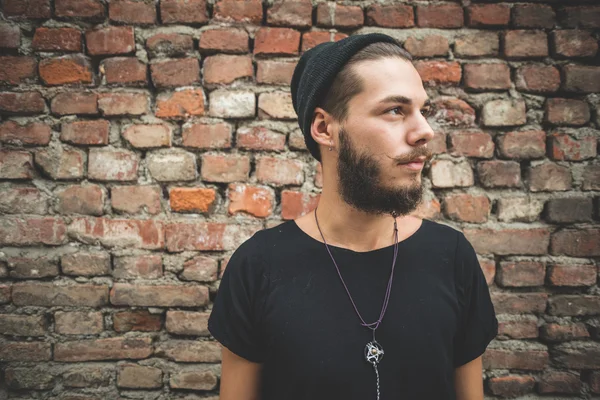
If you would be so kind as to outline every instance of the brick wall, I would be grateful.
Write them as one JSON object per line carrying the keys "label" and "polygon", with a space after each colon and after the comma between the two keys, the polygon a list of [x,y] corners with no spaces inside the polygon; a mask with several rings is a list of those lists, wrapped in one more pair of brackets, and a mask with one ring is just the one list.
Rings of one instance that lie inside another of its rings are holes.
{"label": "brick wall", "polygon": [[597,157],[600,119],[600,69],[599,62],[600,8],[594,0],[513,2],[483,1],[404,1],[286,2],[172,0],[1,0],[0,49],[0,398],[77,399],[217,399],[220,347],[207,332],[207,318],[221,275],[233,250],[255,231],[301,215],[314,207],[321,187],[319,168],[306,151],[291,104],[289,81],[299,53],[323,41],[337,40],[349,34],[382,31],[398,38],[411,53],[438,110],[430,122],[436,131],[435,158],[425,170],[426,200],[416,214],[461,228],[475,247],[491,287],[501,330],[485,356],[486,394],[491,398],[521,395],[600,396],[600,290],[598,286],[600,166]]}

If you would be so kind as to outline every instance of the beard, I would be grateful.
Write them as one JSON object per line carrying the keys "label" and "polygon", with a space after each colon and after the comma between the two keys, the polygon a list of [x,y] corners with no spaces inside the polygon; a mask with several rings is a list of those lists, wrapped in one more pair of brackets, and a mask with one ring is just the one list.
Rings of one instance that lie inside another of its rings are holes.
{"label": "beard", "polygon": [[[423,186],[415,175],[410,184],[398,187],[388,187],[383,184],[380,165],[374,157],[366,154],[359,154],[356,148],[352,146],[347,132],[341,127],[339,134],[339,151],[337,169],[342,199],[351,206],[366,213],[375,214],[390,214],[395,213],[399,216],[407,215],[416,209],[423,197]],[[423,147],[415,156],[424,155],[431,159],[431,152]]]}

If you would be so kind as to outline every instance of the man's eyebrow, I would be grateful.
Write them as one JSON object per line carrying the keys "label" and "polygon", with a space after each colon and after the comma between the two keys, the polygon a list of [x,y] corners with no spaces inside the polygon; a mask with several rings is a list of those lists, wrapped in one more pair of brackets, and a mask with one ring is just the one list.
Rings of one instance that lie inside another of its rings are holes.
{"label": "man's eyebrow", "polygon": [[[379,102],[380,104],[387,103],[398,103],[408,105],[412,105],[413,103],[412,99],[409,98],[404,96],[398,95],[392,95],[383,99]],[[432,100],[428,99],[424,102],[423,107],[429,106],[431,105],[431,101]]]}

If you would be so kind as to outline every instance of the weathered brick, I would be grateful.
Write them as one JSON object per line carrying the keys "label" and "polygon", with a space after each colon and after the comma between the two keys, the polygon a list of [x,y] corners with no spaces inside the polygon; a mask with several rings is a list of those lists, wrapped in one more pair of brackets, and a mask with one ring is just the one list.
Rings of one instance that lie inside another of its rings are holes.
{"label": "weathered brick", "polygon": [[23,92],[19,93],[13,92],[0,92],[0,114],[13,114],[22,115],[40,113],[45,113],[45,101],[39,92],[31,91],[33,92]]}
{"label": "weathered brick", "polygon": [[114,257],[113,262],[113,277],[117,279],[133,279],[137,278],[144,279],[157,279],[163,275],[163,268],[162,257],[157,254],[152,254],[150,255],[128,256],[122,256]]}
{"label": "weathered brick", "polygon": [[533,339],[538,337],[538,318],[529,315],[519,316],[500,315],[498,318],[499,322],[498,327],[498,335],[511,339]]}
{"label": "weathered brick", "polygon": [[216,123],[212,124],[200,123],[183,124],[182,139],[183,146],[188,147],[206,149],[230,148],[232,138],[231,125],[224,123]]}
{"label": "weathered brick", "polygon": [[592,372],[590,375],[589,382],[590,380],[590,386],[592,393],[600,393],[600,372]]}
{"label": "weathered brick", "polygon": [[216,193],[214,189],[202,188],[171,188],[169,192],[169,201],[172,212],[185,212],[204,213],[210,211],[216,199]]}
{"label": "weathered brick", "polygon": [[427,35],[421,38],[409,37],[404,43],[404,48],[414,57],[427,57],[444,56],[448,54],[449,48],[448,39],[443,36],[433,34],[431,35]]}
{"label": "weathered brick", "polygon": [[482,223],[487,221],[491,210],[491,203],[488,197],[483,195],[457,194],[452,194],[445,197],[442,204],[443,210],[446,216],[451,219],[463,222]]}
{"label": "weathered brick", "polygon": [[248,156],[235,154],[222,155],[208,154],[203,154],[201,161],[201,176],[203,180],[210,182],[225,182],[246,181],[250,170],[250,160]]}
{"label": "weathered brick", "polygon": [[544,28],[549,29],[554,27],[555,23],[555,18],[556,16],[551,6],[540,4],[517,4],[512,9],[512,18],[513,26],[520,28]]}
{"label": "weathered brick", "polygon": [[492,394],[503,397],[515,397],[523,395],[533,391],[536,381],[534,377],[528,376],[509,375],[505,376],[493,377],[489,379],[488,386]]}
{"label": "weathered brick", "polygon": [[114,211],[134,214],[142,212],[146,212],[150,214],[157,214],[161,212],[161,191],[160,186],[142,185],[140,186],[115,186],[111,188],[111,203]]}
{"label": "weathered brick", "polygon": [[43,306],[47,307],[58,306],[97,307],[108,304],[108,287],[103,285],[83,284],[78,284],[66,286],[58,286],[52,283],[18,283],[13,285],[12,292],[13,303],[18,306]]}
{"label": "weathered brick", "polygon": [[191,286],[173,285],[147,285],[137,284],[115,283],[110,292],[110,300],[113,305],[142,306],[171,307],[192,307],[203,306],[208,303],[208,291],[207,287],[198,285]]}
{"label": "weathered brick", "polygon": [[183,370],[170,375],[169,384],[171,388],[176,389],[201,390],[204,391],[212,390],[217,387],[218,379],[216,374],[212,370],[206,369],[206,367],[200,369],[196,366],[196,370]]}
{"label": "weathered brick", "polygon": [[582,178],[582,190],[600,190],[600,165],[591,164],[584,167]]}
{"label": "weathered brick", "polygon": [[359,6],[338,4],[336,3],[329,2],[327,3],[320,3],[317,5],[316,18],[316,22],[318,26],[343,28],[356,28],[362,26],[364,22],[364,16],[362,8]]}
{"label": "weathered brick", "polygon": [[508,229],[471,228],[463,230],[465,235],[478,253],[483,254],[510,255],[543,255],[547,253],[550,240],[550,232],[548,228]]}
{"label": "weathered brick", "polygon": [[598,41],[592,36],[590,32],[578,30],[560,30],[552,32],[552,38],[554,53],[559,57],[567,58],[582,57],[592,57],[596,55],[598,51]]}
{"label": "weathered brick", "polygon": [[0,245],[14,246],[51,245],[58,245],[63,244],[66,240],[66,227],[64,222],[61,218],[47,217],[24,217],[20,218],[14,217],[4,217],[0,226]]}
{"label": "weathered brick", "polygon": [[259,94],[258,103],[258,117],[261,119],[296,119],[297,116],[293,107],[291,93],[287,92],[271,92],[269,93],[263,93]]}
{"label": "weathered brick", "polygon": [[600,28],[600,23],[598,22],[600,18],[600,6],[577,6],[573,7],[565,7],[559,10],[559,14],[562,25],[566,27],[579,28]]}
{"label": "weathered brick", "polygon": [[68,335],[97,334],[103,331],[103,316],[101,312],[91,311],[77,311],[63,312],[59,311],[54,314],[55,328],[56,333]]}
{"label": "weathered brick", "polygon": [[596,315],[600,314],[600,296],[586,295],[554,295],[549,300],[548,312],[550,315],[563,316],[577,316]]}
{"label": "weathered brick", "polygon": [[467,7],[466,11],[467,25],[474,27],[503,26],[509,25],[510,17],[510,5],[501,3],[499,4],[474,4]]}
{"label": "weathered brick", "polygon": [[46,318],[42,315],[29,315],[7,314],[0,314],[0,333],[4,335],[23,336],[45,336],[48,325]]}
{"label": "weathered brick", "polygon": [[501,262],[497,271],[496,280],[498,284],[504,287],[528,287],[543,286],[545,277],[545,265],[540,262],[529,262],[524,261],[520,262]]}
{"label": "weathered brick", "polygon": [[0,23],[0,48],[5,49],[19,49],[21,42],[21,34],[20,29],[18,25],[12,25],[8,23]]}
{"label": "weathered brick", "polygon": [[127,127],[122,133],[122,135],[133,147],[146,149],[148,148],[167,147],[171,147],[172,128],[166,124],[144,124],[140,125],[132,125]]}
{"label": "weathered brick", "polygon": [[515,188],[522,187],[520,164],[515,161],[508,161],[495,160],[491,161],[485,161],[477,163],[477,173],[481,184],[485,187],[513,187]]}
{"label": "weathered brick", "polygon": [[548,40],[545,32],[533,30],[515,30],[511,31],[507,31],[504,36],[504,55],[509,58],[535,58],[548,56]]}
{"label": "weathered brick", "polygon": [[189,281],[206,282],[213,282],[217,280],[218,268],[217,261],[211,258],[203,256],[198,256],[186,261],[183,265],[183,270],[179,275],[180,279]]}
{"label": "weathered brick", "polygon": [[546,323],[540,327],[540,336],[545,340],[551,342],[560,342],[588,338],[589,334],[584,323],[579,323],[560,324],[556,323]]}
{"label": "weathered brick", "polygon": [[2,10],[5,16],[12,17],[17,17],[31,19],[46,19],[51,17],[51,9],[50,0],[4,0],[2,3]]}
{"label": "weathered brick", "polygon": [[540,378],[538,382],[538,392],[544,394],[551,393],[574,394],[579,394],[581,390],[582,385],[579,374],[570,372],[552,371],[548,371],[542,376]]}
{"label": "weathered brick", "polygon": [[58,201],[56,208],[60,214],[82,214],[98,216],[102,215],[105,198],[104,192],[99,185],[88,185],[81,186],[75,185],[66,187],[55,192]]}
{"label": "weathered brick", "polygon": [[33,162],[31,153],[23,151],[0,150],[0,179],[31,179],[33,176]]}
{"label": "weathered brick", "polygon": [[532,192],[547,191],[563,191],[570,190],[572,186],[572,178],[570,168],[549,162],[544,162],[544,163],[531,167],[528,172],[529,187]]}
{"label": "weathered brick", "polygon": [[43,342],[4,342],[2,346],[0,346],[0,361],[33,362],[48,361],[52,358],[51,347],[51,343]]}
{"label": "weathered brick", "polygon": [[46,51],[50,52],[54,51],[69,52],[79,52],[82,50],[81,33],[78,29],[72,28],[51,28],[41,27],[36,29],[32,43],[32,49],[39,51]]}
{"label": "weathered brick", "polygon": [[[600,368],[600,346],[598,343],[590,342],[561,343],[554,348],[552,360],[557,366],[570,369],[596,369]],[[600,309],[600,303],[597,308]]]}
{"label": "weathered brick", "polygon": [[188,362],[213,363],[221,361],[221,346],[218,342],[212,341],[186,340],[170,340],[156,344],[155,355],[177,362]]}
{"label": "weathered brick", "polygon": [[94,78],[90,60],[86,57],[80,54],[69,55],[53,58],[43,59],[39,65],[39,75],[46,85],[52,85],[79,84],[92,83]]}
{"label": "weathered brick", "polygon": [[106,120],[89,120],[87,121],[82,121],[66,122],[62,123],[60,139],[65,142],[84,145],[104,145],[108,144],[108,140],[110,127],[110,122]]}
{"label": "weathered brick", "polygon": [[433,118],[437,124],[441,126],[464,127],[468,127],[474,125],[475,119],[475,111],[469,104],[462,100],[454,98],[439,98],[433,101],[434,108],[436,112]]}
{"label": "weathered brick", "polygon": [[39,365],[37,366],[20,368],[16,367],[7,367],[4,374],[7,386],[9,389],[20,390],[48,390],[54,388],[56,376],[57,375],[56,371],[50,371],[43,365]]}
{"label": "weathered brick", "polygon": [[320,196],[319,194],[299,192],[298,191],[284,190],[281,195],[281,215],[284,220],[290,220],[298,218],[314,210],[319,202]]}
{"label": "weathered brick", "polygon": [[467,33],[457,36],[455,40],[454,49],[455,55],[469,57],[476,57],[497,55],[499,51],[499,37],[497,32],[490,32],[480,31],[482,32]]}
{"label": "weathered brick", "polygon": [[419,27],[436,28],[459,28],[463,26],[464,19],[463,14],[463,9],[461,5],[449,3],[445,3],[439,4],[420,5],[416,7],[417,24]]}
{"label": "weathered brick", "polygon": [[482,112],[482,118],[484,126],[509,126],[522,125],[526,123],[526,106],[525,101],[521,99],[515,100],[505,100],[499,99],[488,101],[484,106]]}
{"label": "weathered brick", "polygon": [[511,86],[510,69],[507,64],[495,63],[482,63],[480,64],[470,63],[464,65],[464,85],[468,88],[478,90],[490,90],[509,89]]}
{"label": "weathered brick", "polygon": [[46,257],[31,258],[23,257],[12,257],[7,259],[8,270],[8,274],[11,278],[20,279],[37,279],[57,276],[59,273],[57,263],[53,260],[49,259]]}
{"label": "weathered brick", "polygon": [[335,42],[347,37],[347,35],[342,33],[332,33],[324,31],[312,31],[303,33],[302,38],[302,42],[301,51],[304,52],[322,43],[331,42]]}
{"label": "weathered brick", "polygon": [[116,332],[140,331],[144,332],[161,331],[161,314],[151,314],[146,310],[141,310],[139,311],[124,311],[113,314],[113,327]]}
{"label": "weathered brick", "polygon": [[100,93],[98,100],[98,107],[103,116],[109,116],[139,115],[144,114],[148,111],[149,103],[148,96],[144,93],[139,93],[133,92],[129,93],[121,92]]}
{"label": "weathered brick", "polygon": [[[249,38],[248,33],[240,29],[229,28],[225,29],[212,29],[201,32],[199,43],[200,50],[211,51],[217,51],[225,53],[246,53],[249,49]],[[260,11],[262,15],[262,6],[259,1]],[[245,1],[239,1],[239,3],[250,3]]]}
{"label": "weathered brick", "polygon": [[560,254],[576,257],[592,257],[600,255],[600,229],[592,229],[576,230],[569,229],[556,232],[552,235],[551,246],[551,254],[555,255]]}
{"label": "weathered brick", "polygon": [[79,18],[97,20],[103,19],[105,16],[105,9],[101,0],[55,0],[55,16],[63,18]]}
{"label": "weathered brick", "polygon": [[559,88],[561,83],[560,72],[555,66],[549,65],[541,65],[531,64],[519,67],[516,72],[516,78],[515,82],[518,89],[526,92],[541,93],[549,93],[557,91]]}
{"label": "weathered brick", "polygon": [[263,8],[260,0],[220,0],[215,2],[213,17],[216,21],[246,23],[260,25],[263,17]]}
{"label": "weathered brick", "polygon": [[[286,135],[279,132],[274,131],[262,126],[241,126],[236,133],[236,147],[251,150],[260,150],[283,151],[285,147]],[[259,105],[260,103],[260,97],[259,99]]]}
{"label": "weathered brick", "polygon": [[565,90],[569,92],[590,93],[595,93],[600,92],[600,66],[594,66],[574,65],[570,64],[563,67],[564,77],[563,86]]}
{"label": "weathered brick", "polygon": [[439,84],[443,85],[446,84],[457,84],[460,82],[462,73],[460,64],[457,62],[435,61],[416,61],[415,66],[424,84],[434,85]]}
{"label": "weathered brick", "polygon": [[98,115],[98,110],[97,103],[98,95],[94,93],[80,92],[66,92],[56,95],[51,102],[51,109],[54,114],[61,115],[77,114],[82,115]]}
{"label": "weathered brick", "polygon": [[137,179],[137,175],[139,160],[138,156],[134,153],[125,149],[112,149],[114,148],[98,149],[93,148],[89,150],[88,173],[88,177],[93,180],[104,181],[132,181]]}
{"label": "weathered brick", "polygon": [[[296,150],[307,151],[307,149],[304,135],[303,134],[300,129],[296,129],[290,133],[288,141],[288,145],[291,150]],[[431,141],[428,147],[432,152],[435,148]]]}
{"label": "weathered brick", "polygon": [[228,55],[220,54],[206,58],[203,65],[204,71],[204,84],[229,84],[239,79],[248,78],[253,78],[254,69],[251,56],[241,55]]}
{"label": "weathered brick", "polygon": [[367,25],[374,25],[389,28],[407,28],[415,26],[415,21],[413,7],[408,5],[392,4],[387,5],[383,4],[371,4],[366,11],[366,19]]}
{"label": "weathered brick", "polygon": [[64,362],[96,361],[101,360],[140,359],[149,357],[152,353],[152,339],[147,337],[115,337],[90,340],[73,341],[58,343],[55,345],[54,354],[54,360]]}
{"label": "weathered brick", "polygon": [[541,214],[544,206],[544,201],[535,199],[528,197],[507,197],[498,199],[497,208],[498,220],[503,221],[533,222],[539,220]]}
{"label": "weathered brick", "polygon": [[494,154],[494,144],[490,135],[486,133],[482,132],[459,131],[450,133],[450,154],[456,156],[462,156],[482,158],[492,158]]}
{"label": "weathered brick", "polygon": [[171,57],[175,57],[185,55],[193,51],[194,47],[193,39],[190,35],[175,33],[158,33],[148,38],[146,42],[146,47],[151,55],[154,57],[164,56]]}
{"label": "weathered brick", "polygon": [[312,2],[309,0],[275,0],[272,6],[267,11],[267,24],[275,26],[282,26],[302,28],[309,28],[312,24]]}
{"label": "weathered brick", "polygon": [[231,91],[218,89],[211,92],[209,96],[209,101],[210,107],[209,114],[212,116],[222,118],[246,118],[255,116],[256,99],[254,93],[249,91]]}
{"label": "weathered brick", "polygon": [[200,83],[200,69],[198,59],[194,58],[184,58],[182,59],[172,59],[162,60],[151,64],[150,66],[152,81],[157,88],[167,88],[191,85]]}
{"label": "weathered brick", "polygon": [[147,167],[154,179],[160,182],[179,181],[190,181],[196,179],[197,171],[196,158],[194,154],[178,149],[176,150],[166,150],[153,152],[146,157]]}
{"label": "weathered brick", "polygon": [[170,93],[162,93],[157,96],[156,103],[156,116],[160,118],[175,119],[186,119],[192,116],[198,116],[203,115],[205,111],[204,106],[204,94],[202,89],[183,89]]}
{"label": "weathered brick", "polygon": [[258,230],[262,229],[262,225],[244,225],[217,223],[212,223],[181,221],[172,221],[166,225],[165,237],[167,242],[167,249],[171,252],[179,252],[187,250],[195,250],[200,251],[211,250],[233,250],[250,237]]}
{"label": "weathered brick", "polygon": [[166,321],[165,323],[166,329],[169,333],[179,335],[204,336],[210,335],[208,328],[208,318],[211,313],[205,312],[184,311],[170,310],[166,314]]}
{"label": "weathered brick", "polygon": [[45,193],[34,187],[18,186],[20,187],[14,187],[2,188],[3,192],[0,198],[0,213],[5,214],[38,214],[43,215],[47,213],[48,207],[47,208],[48,197]]}
{"label": "weathered brick", "polygon": [[9,285],[0,285],[0,304],[5,304],[10,302],[11,300],[11,286]]}
{"label": "weathered brick", "polygon": [[275,197],[272,191],[267,188],[242,184],[229,184],[228,191],[229,203],[228,212],[233,215],[241,211],[250,214],[254,216],[263,218],[271,215],[274,208],[275,201]]}
{"label": "weathered brick", "polygon": [[125,54],[133,52],[135,49],[135,44],[134,31],[132,27],[126,27],[110,26],[106,27],[87,31],[85,35],[88,53],[92,55],[110,55]]}
{"label": "weathered brick", "polygon": [[134,364],[120,364],[118,368],[117,386],[121,388],[142,389],[147,389],[160,388],[162,385],[162,370],[158,368],[149,366],[145,366]]}
{"label": "weathered brick", "polygon": [[276,186],[291,185],[301,185],[304,180],[304,175],[303,171],[304,165],[301,161],[289,159],[281,159],[273,157],[263,157],[257,160],[256,172],[256,176],[259,182],[269,184]]}
{"label": "weathered brick", "polygon": [[109,17],[112,21],[131,24],[156,24],[156,7],[154,1],[144,0],[114,0],[109,3]]}
{"label": "weathered brick", "polygon": [[467,161],[461,161],[456,163],[450,160],[436,160],[431,163],[430,178],[434,187],[438,188],[453,187],[463,187],[472,186],[474,183],[473,171]]}
{"label": "weathered brick", "polygon": [[21,145],[46,145],[49,143],[51,135],[51,127],[47,124],[36,122],[32,122],[22,125],[14,121],[8,121],[0,124],[0,142],[5,143],[9,143]]}
{"label": "weathered brick", "polygon": [[103,60],[100,67],[100,71],[104,74],[107,84],[137,86],[145,86],[147,83],[147,66],[136,58],[134,57],[117,57]]}
{"label": "weathered brick", "polygon": [[93,252],[89,253],[73,253],[62,256],[61,261],[61,272],[66,275],[83,276],[92,276],[109,275],[111,270],[110,265],[110,257],[108,253],[102,252]]}
{"label": "weathered brick", "polygon": [[206,0],[160,0],[160,12],[162,23],[167,24],[175,24],[179,23],[188,24],[199,24],[206,23],[208,20]]}
{"label": "weathered brick", "polygon": [[483,356],[483,365],[484,369],[508,369],[529,370],[542,371],[550,364],[549,355],[545,346],[531,344],[526,347],[515,349],[488,348],[486,352]]}
{"label": "weathered brick", "polygon": [[92,244],[98,242],[107,247],[130,247],[146,249],[159,249],[164,247],[164,236],[163,225],[160,221],[150,220],[118,219],[96,218],[90,217],[82,218],[74,218],[72,223],[68,227],[69,236],[81,242]]}
{"label": "weathered brick", "polygon": [[513,131],[498,137],[497,141],[500,154],[504,157],[515,159],[534,159],[543,158],[546,153],[546,135],[544,131]]}
{"label": "weathered brick", "polygon": [[0,56],[0,83],[3,83],[12,85],[16,85],[30,81],[37,77],[37,62],[35,58],[23,56]]}
{"label": "weathered brick", "polygon": [[300,32],[287,28],[282,28],[260,27],[255,35],[254,50],[254,55],[297,55],[300,47]]}
{"label": "weathered brick", "polygon": [[580,265],[575,264],[565,265],[556,264],[549,267],[548,272],[548,281],[552,286],[571,287],[591,286],[595,285],[598,271],[597,267],[594,265],[588,265],[584,264]]}
{"label": "weathered brick", "polygon": [[565,125],[580,126],[586,124],[590,119],[590,111],[586,102],[581,100],[557,98],[546,99],[545,108],[545,121],[555,125]]}
{"label": "weathered brick", "polygon": [[597,153],[597,138],[594,136],[586,136],[579,138],[575,138],[567,134],[555,133],[550,136],[551,139],[549,152],[552,159],[557,160],[579,161],[596,157]]}

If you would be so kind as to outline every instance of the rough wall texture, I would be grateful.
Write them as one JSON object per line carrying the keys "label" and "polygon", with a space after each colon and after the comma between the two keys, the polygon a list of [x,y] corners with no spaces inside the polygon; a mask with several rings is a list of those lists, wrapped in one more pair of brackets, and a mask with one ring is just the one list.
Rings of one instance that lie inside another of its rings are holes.
{"label": "rough wall texture", "polygon": [[598,286],[600,166],[597,157],[600,120],[600,70],[599,61],[600,7],[596,1],[540,1],[520,2],[476,1],[297,1],[111,0],[0,0],[0,399],[217,399],[220,348],[207,332],[207,315],[230,253],[255,231],[295,217],[313,208],[322,184],[318,167],[306,152],[291,103],[288,81],[300,53],[318,43],[357,33],[380,31],[397,37],[412,54],[438,110],[431,120],[437,135],[432,145],[436,155],[424,172],[427,197],[417,214],[462,228],[478,252],[492,291],[500,323],[500,334],[484,356],[487,397],[600,398],[600,291]]}

